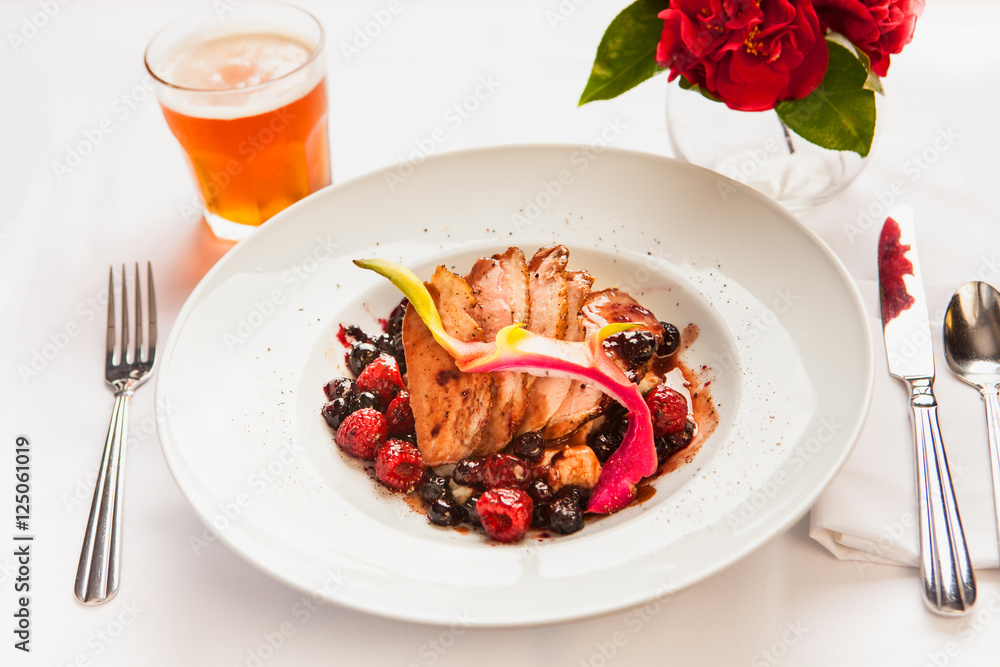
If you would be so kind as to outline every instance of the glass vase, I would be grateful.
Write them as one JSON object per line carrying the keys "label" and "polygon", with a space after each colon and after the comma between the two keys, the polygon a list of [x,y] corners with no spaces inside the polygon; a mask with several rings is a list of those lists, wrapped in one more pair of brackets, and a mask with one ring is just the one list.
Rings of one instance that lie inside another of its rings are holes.
{"label": "glass vase", "polygon": [[696,91],[683,89],[674,81],[668,87],[666,104],[669,139],[676,157],[719,173],[749,186],[777,201],[793,213],[799,213],[831,199],[847,187],[859,174],[869,160],[853,152],[829,150],[813,144],[790,130],[779,118],[775,111],[749,112],[732,110],[721,103],[707,99]]}

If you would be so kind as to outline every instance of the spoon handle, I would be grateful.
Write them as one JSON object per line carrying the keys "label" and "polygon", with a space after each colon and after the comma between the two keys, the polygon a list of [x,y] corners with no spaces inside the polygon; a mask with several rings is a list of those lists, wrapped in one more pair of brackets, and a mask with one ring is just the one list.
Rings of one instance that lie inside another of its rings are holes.
{"label": "spoon handle", "polygon": [[960,615],[968,612],[976,600],[976,586],[952,483],[937,416],[937,404],[932,389],[933,378],[911,379],[911,401],[916,449],[917,483],[921,547],[920,558],[926,603],[933,611],[945,615]]}
{"label": "spoon handle", "polygon": [[1000,399],[998,395],[1000,391],[1000,386],[995,385],[984,387],[980,390],[986,406],[989,448],[992,467],[992,476],[995,500],[995,511],[997,519],[998,541],[1000,547]]}

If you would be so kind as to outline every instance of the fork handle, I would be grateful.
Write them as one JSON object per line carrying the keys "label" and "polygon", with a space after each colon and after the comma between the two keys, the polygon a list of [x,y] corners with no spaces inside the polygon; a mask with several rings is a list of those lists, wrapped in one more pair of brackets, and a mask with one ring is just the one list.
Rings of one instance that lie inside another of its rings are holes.
{"label": "fork handle", "polygon": [[968,613],[976,598],[976,585],[955,496],[937,416],[937,404],[932,389],[932,379],[919,379],[911,382],[911,405],[915,434],[920,537],[920,561],[926,604],[936,613],[952,616]]}
{"label": "fork handle", "polygon": [[113,598],[118,591],[121,544],[121,527],[124,471],[129,400],[133,390],[128,388],[116,391],[114,408],[109,426],[104,450],[80,557],[75,583],[75,595],[80,602],[89,605],[101,604]]}

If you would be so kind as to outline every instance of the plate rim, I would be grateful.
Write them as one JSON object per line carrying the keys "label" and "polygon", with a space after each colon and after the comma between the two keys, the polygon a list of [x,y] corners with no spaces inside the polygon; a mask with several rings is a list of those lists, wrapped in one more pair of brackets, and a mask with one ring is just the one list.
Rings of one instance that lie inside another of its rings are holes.
{"label": "plate rim", "polygon": [[[843,262],[820,236],[797,217],[773,200],[745,185],[712,171],[672,157],[630,149],[608,147],[602,150],[632,160],[639,159],[665,162],[684,169],[703,172],[760,202],[773,213],[805,235],[813,247],[821,252],[847,288],[851,306],[863,326],[864,350],[857,350],[866,370],[860,411],[856,417],[855,426],[845,438],[847,443],[834,464],[827,468],[821,482],[804,495],[807,499],[797,511],[763,531],[756,531],[741,541],[742,548],[734,549],[689,576],[670,594],[691,586],[727,568],[786,531],[808,513],[844,466],[852,453],[869,417],[874,389],[875,367],[874,330],[858,286]],[[296,590],[317,595],[316,591],[306,589],[276,569],[266,565],[260,557],[253,557],[233,542],[229,531],[217,531],[196,507],[178,474],[177,462],[170,449],[177,450],[168,432],[170,415],[165,414],[162,399],[176,345],[193,311],[204,297],[211,293],[209,286],[240,254],[237,250],[246,242],[294,220],[296,212],[321,197],[329,197],[330,193],[375,178],[382,178],[400,166],[395,164],[357,175],[323,189],[291,205],[267,221],[228,251],[207,271],[187,297],[177,314],[157,362],[154,403],[155,419],[158,440],[170,474],[189,507],[216,538],[254,568]],[[582,611],[557,615],[542,619],[473,621],[470,627],[491,628],[538,626],[573,621],[611,613],[654,599],[656,592],[652,590],[626,600]],[[571,143],[520,143],[467,148],[428,156],[421,164],[518,152],[586,150],[588,145]],[[348,609],[398,621],[434,626],[446,625],[443,621],[367,606],[326,595],[326,600]]]}

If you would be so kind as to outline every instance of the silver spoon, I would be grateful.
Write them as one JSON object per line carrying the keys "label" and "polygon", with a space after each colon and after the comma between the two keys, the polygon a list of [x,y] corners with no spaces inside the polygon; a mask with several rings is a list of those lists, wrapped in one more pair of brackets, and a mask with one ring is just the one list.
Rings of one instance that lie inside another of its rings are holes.
{"label": "silver spoon", "polygon": [[961,286],[954,294],[947,309],[944,322],[944,339],[946,359],[951,370],[963,380],[979,389],[986,406],[988,434],[997,520],[998,540],[1000,540],[1000,398],[1000,293],[988,283],[974,281]]}

